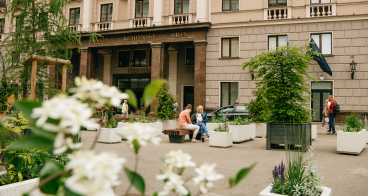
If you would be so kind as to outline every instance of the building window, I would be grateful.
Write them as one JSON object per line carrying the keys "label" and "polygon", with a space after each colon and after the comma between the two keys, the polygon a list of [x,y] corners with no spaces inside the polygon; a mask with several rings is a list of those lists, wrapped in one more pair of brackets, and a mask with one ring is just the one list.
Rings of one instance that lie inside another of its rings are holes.
{"label": "building window", "polygon": [[239,57],[239,39],[238,37],[236,38],[222,38],[222,53],[221,57],[223,58],[232,57]]}
{"label": "building window", "polygon": [[195,55],[195,53],[194,48],[186,48],[186,65],[194,65]]}
{"label": "building window", "polygon": [[101,5],[101,15],[100,22],[111,21],[112,21],[113,8],[113,4],[103,4],[105,5]]}
{"label": "building window", "polygon": [[312,34],[312,37],[316,44],[319,48],[321,50],[322,54],[327,54],[332,55],[332,34],[330,33],[325,33],[323,34]]}
{"label": "building window", "polygon": [[239,0],[223,0],[222,10],[225,11],[235,10],[239,10]]}
{"label": "building window", "polygon": [[269,5],[267,6],[272,7],[278,7],[287,6],[287,0],[270,0],[268,1],[269,3]]}
{"label": "building window", "polygon": [[189,0],[175,0],[174,9],[174,13],[176,14],[180,14],[189,13]]}
{"label": "building window", "polygon": [[20,54],[18,54],[18,55],[13,52],[12,57],[12,65],[15,66],[21,65],[20,64]]}
{"label": "building window", "polygon": [[70,9],[69,24],[72,25],[76,25],[80,24],[80,8],[72,8],[74,9]]}
{"label": "building window", "polygon": [[5,25],[5,18],[1,18],[3,19],[0,19],[0,33],[4,33]]}
{"label": "building window", "polygon": [[129,67],[130,57],[130,51],[119,51],[118,54],[118,67]]}
{"label": "building window", "polygon": [[311,4],[315,4],[326,3],[331,3],[331,0],[311,0]]}
{"label": "building window", "polygon": [[238,82],[221,82],[221,107],[223,106],[232,105],[238,98]]}
{"label": "building window", "polygon": [[137,67],[146,67],[146,50],[138,50],[134,51],[134,66]]}
{"label": "building window", "polygon": [[149,7],[149,0],[136,0],[136,8],[135,6],[136,16],[134,17],[138,18],[143,17],[148,17]]}
{"label": "building window", "polygon": [[276,50],[277,47],[286,46],[287,46],[287,36],[285,35],[282,35],[278,36],[269,36],[268,39],[268,50]]}
{"label": "building window", "polygon": [[152,50],[149,50],[149,65],[147,66],[151,67],[152,65]]}

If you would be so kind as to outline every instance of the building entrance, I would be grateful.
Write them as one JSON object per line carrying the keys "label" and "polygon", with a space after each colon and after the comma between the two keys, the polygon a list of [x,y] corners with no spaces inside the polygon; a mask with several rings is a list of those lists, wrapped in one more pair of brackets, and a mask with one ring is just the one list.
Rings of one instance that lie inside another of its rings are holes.
{"label": "building entrance", "polygon": [[325,100],[329,98],[327,97],[330,95],[332,95],[332,82],[313,82],[311,83],[312,89],[312,100],[311,104],[313,113],[313,122],[321,122],[323,117],[322,115],[323,107],[325,103]]}

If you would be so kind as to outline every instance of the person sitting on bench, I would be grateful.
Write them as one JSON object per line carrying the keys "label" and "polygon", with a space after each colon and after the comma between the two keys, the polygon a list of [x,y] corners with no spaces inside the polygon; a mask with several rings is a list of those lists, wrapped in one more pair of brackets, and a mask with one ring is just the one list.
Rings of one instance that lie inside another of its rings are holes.
{"label": "person sitting on bench", "polygon": [[204,106],[200,105],[197,107],[197,111],[194,115],[192,119],[193,124],[199,125],[201,129],[201,133],[204,137],[205,136],[207,135],[209,138],[209,134],[206,127],[206,123],[208,122],[207,114],[204,112],[203,111],[203,107]]}
{"label": "person sitting on bench", "polygon": [[186,108],[180,113],[179,118],[179,129],[189,130],[193,130],[193,137],[191,141],[192,142],[197,142],[196,137],[197,133],[198,134],[200,127],[198,125],[194,125],[191,123],[190,114],[192,109],[192,105],[190,104],[188,104]]}

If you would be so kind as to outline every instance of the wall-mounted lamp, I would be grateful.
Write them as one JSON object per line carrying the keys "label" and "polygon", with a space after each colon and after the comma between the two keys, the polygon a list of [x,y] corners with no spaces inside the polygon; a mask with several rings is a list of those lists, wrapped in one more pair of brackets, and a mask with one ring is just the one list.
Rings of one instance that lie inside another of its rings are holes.
{"label": "wall-mounted lamp", "polygon": [[322,75],[321,74],[320,80],[324,80],[324,76]]}
{"label": "wall-mounted lamp", "polygon": [[253,81],[254,79],[254,70],[250,68],[249,68],[252,79]]}
{"label": "wall-mounted lamp", "polygon": [[[351,64],[350,62],[351,71],[352,71],[351,75],[351,79],[354,79],[354,74],[356,70],[357,63],[354,62],[354,60],[352,60]],[[354,58],[353,54],[351,57],[353,59]]]}
{"label": "wall-mounted lamp", "polygon": [[130,62],[130,66],[133,67],[134,65],[134,60],[131,60]]}

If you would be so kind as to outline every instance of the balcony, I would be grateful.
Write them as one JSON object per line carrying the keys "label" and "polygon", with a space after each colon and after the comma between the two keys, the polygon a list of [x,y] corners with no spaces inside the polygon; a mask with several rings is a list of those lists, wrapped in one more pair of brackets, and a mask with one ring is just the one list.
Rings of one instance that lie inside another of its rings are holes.
{"label": "balcony", "polygon": [[113,22],[111,21],[105,21],[107,22],[102,22],[94,23],[95,27],[95,31],[103,31],[112,30],[113,28]]}
{"label": "balcony", "polygon": [[284,19],[291,18],[291,7],[272,7],[274,8],[270,8],[264,9],[264,20],[280,19]]}
{"label": "balcony", "polygon": [[0,0],[0,8],[5,8],[6,6],[6,0]]}
{"label": "balcony", "polygon": [[192,23],[192,14],[175,14],[177,15],[173,15],[169,16],[169,25],[176,25]]}
{"label": "balcony", "polygon": [[81,31],[82,24],[78,24],[74,25],[69,25],[69,29],[73,31]]}
{"label": "balcony", "polygon": [[306,6],[306,17],[315,17],[332,16],[336,16],[336,4],[315,4],[317,5],[312,4]]}
{"label": "balcony", "polygon": [[130,28],[135,28],[146,27],[150,27],[151,25],[151,18],[137,18],[133,19],[130,19],[129,24],[130,24]]}
{"label": "balcony", "polygon": [[0,32],[0,41],[4,41],[5,37],[5,34]]}

